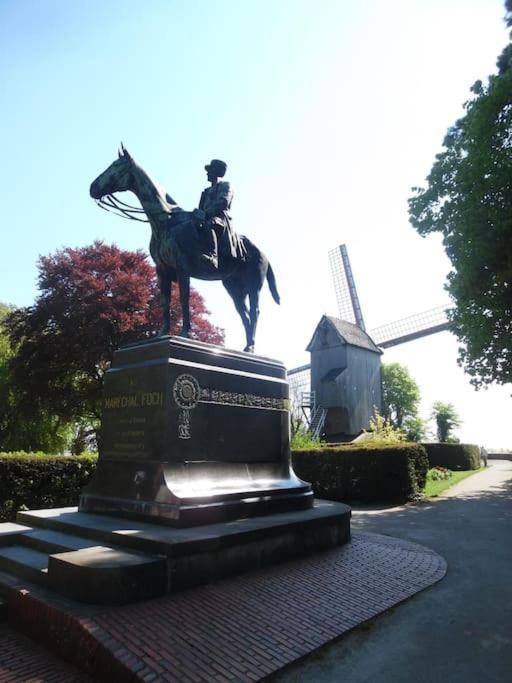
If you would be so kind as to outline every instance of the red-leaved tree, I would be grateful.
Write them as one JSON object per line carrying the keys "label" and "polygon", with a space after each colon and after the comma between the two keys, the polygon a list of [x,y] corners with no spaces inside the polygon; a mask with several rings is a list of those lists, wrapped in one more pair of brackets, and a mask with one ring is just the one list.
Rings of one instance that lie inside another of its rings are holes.
{"label": "red-leaved tree", "polygon": [[[67,248],[40,259],[38,281],[40,293],[33,306],[16,310],[3,322],[16,352],[11,361],[11,370],[17,389],[20,409],[28,414],[42,408],[61,419],[63,424],[84,420],[93,422],[99,418],[100,412],[102,378],[111,361],[114,350],[125,343],[154,336],[162,323],[155,269],[142,251],[131,252],[97,241],[93,245],[81,248]],[[224,332],[209,321],[209,314],[199,293],[191,288],[190,305],[193,338],[216,344],[223,344]],[[177,334],[181,326],[178,288],[174,285],[172,295],[172,334]]]}

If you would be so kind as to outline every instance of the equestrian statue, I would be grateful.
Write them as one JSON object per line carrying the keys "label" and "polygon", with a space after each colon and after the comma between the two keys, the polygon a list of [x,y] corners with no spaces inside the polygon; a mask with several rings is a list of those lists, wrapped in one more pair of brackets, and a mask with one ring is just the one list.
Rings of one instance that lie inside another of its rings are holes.
{"label": "equestrian statue", "polygon": [[[233,232],[229,210],[232,199],[231,185],[223,180],[227,167],[224,161],[215,159],[205,166],[210,187],[203,191],[198,208],[191,212],[185,211],[166,193],[148,175],[134,160],[122,144],[118,157],[90,186],[90,194],[100,207],[117,213],[125,217],[149,223],[151,228],[150,253],[155,263],[160,291],[160,300],[163,320],[159,336],[169,335],[170,329],[170,307],[172,282],[178,282],[183,325],[179,336],[188,337],[190,332],[189,294],[191,277],[206,280],[220,280],[230,295],[241,318],[246,336],[245,352],[253,352],[259,309],[259,294],[266,278],[273,298],[279,305],[280,301],[273,270],[267,258],[248,238]],[[114,192],[130,191],[136,195],[142,208],[133,207],[114,197]]]}

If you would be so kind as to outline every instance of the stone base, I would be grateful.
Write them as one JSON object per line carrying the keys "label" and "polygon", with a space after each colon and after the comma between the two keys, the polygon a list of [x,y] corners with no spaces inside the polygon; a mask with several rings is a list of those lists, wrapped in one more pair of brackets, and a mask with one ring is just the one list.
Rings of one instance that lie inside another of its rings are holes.
{"label": "stone base", "polygon": [[[147,462],[143,464],[126,461],[110,462],[99,460],[93,482],[81,492],[79,504],[80,512],[112,515],[176,527],[203,525],[255,516],[309,509],[313,503],[313,494],[311,485],[298,479],[288,465],[278,467],[267,464],[254,465],[249,469],[246,464],[201,463],[195,468],[193,463],[176,466],[167,463]],[[132,484],[141,470],[159,494],[145,497],[135,497]]]}
{"label": "stone base", "polygon": [[50,509],[18,513],[18,524],[0,524],[0,569],[48,587],[76,600],[93,603],[120,604],[153,597],[277,563],[285,560],[302,557],[338,546],[350,540],[350,508],[344,504],[327,501],[316,501],[312,509],[242,519],[232,522],[177,529],[110,516],[78,512],[76,508]]}
{"label": "stone base", "polygon": [[115,515],[177,527],[209,524],[252,516],[304,510],[313,506],[312,485],[297,478],[290,466],[289,436],[289,389],[284,365],[278,361],[178,337],[160,337],[120,348],[115,353],[112,365],[105,375],[99,460],[93,478],[80,494],[79,507],[80,512]]}

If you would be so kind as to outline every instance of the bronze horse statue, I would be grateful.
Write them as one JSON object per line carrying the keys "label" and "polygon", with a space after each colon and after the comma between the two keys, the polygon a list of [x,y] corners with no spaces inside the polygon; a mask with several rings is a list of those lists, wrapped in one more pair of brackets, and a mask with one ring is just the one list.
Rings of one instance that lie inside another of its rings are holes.
{"label": "bronze horse statue", "polygon": [[[253,352],[257,322],[259,314],[259,294],[266,278],[273,298],[279,305],[280,301],[273,270],[267,258],[247,237],[239,236],[246,254],[243,258],[234,257],[225,245],[219,244],[218,269],[201,258],[203,251],[202,236],[191,213],[180,208],[168,194],[163,191],[133,159],[127,150],[122,146],[118,158],[91,183],[90,192],[92,198],[109,210],[115,209],[126,217],[143,220],[142,214],[146,215],[151,228],[150,253],[155,263],[159,285],[163,322],[159,335],[168,335],[170,331],[170,304],[172,283],[177,282],[179,286],[183,325],[180,335],[188,338],[190,331],[189,294],[191,277],[206,280],[220,280],[232,298],[243,324],[246,336],[246,346],[244,351]],[[112,196],[113,192],[130,191],[135,194],[143,209],[131,207]]]}

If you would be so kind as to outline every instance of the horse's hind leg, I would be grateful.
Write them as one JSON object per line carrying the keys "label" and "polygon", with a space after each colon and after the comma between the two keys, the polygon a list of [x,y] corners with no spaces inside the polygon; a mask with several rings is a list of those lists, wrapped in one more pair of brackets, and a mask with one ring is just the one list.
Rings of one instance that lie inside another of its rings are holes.
{"label": "horse's hind leg", "polygon": [[250,334],[250,323],[249,312],[246,303],[246,293],[241,286],[229,281],[223,281],[224,286],[230,295],[235,305],[236,310],[239,314],[243,324],[246,336],[246,344],[247,342],[246,351],[249,344]]}
{"label": "horse's hind leg", "polygon": [[250,310],[249,314],[250,318],[250,328],[247,346],[245,350],[250,352],[254,352],[256,329],[259,316],[259,299],[260,289],[254,288],[249,292]]}
{"label": "horse's hind leg", "polygon": [[172,279],[171,274],[169,271],[162,269],[157,269],[157,275],[160,292],[160,301],[162,313],[162,325],[158,334],[158,336],[164,336],[170,334],[170,308]]}

